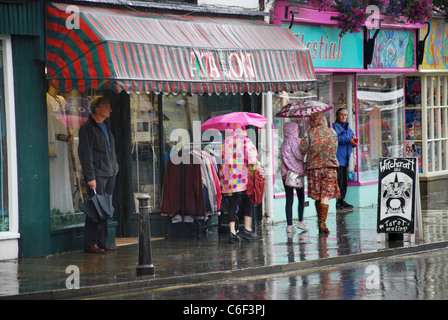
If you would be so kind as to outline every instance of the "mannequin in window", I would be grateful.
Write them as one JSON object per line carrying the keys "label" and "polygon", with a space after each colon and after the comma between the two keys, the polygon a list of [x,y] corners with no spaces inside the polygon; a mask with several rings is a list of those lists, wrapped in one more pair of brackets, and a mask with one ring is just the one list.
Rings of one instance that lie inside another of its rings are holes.
{"label": "mannequin in window", "polygon": [[58,90],[53,87],[50,81],[47,96],[47,109],[48,131],[49,155],[50,199],[50,210],[57,209],[64,213],[69,212],[74,212],[70,175],[69,154],[69,143],[71,143],[67,128],[62,121],[58,120],[55,116],[63,116],[66,104],[65,98],[57,94]]}

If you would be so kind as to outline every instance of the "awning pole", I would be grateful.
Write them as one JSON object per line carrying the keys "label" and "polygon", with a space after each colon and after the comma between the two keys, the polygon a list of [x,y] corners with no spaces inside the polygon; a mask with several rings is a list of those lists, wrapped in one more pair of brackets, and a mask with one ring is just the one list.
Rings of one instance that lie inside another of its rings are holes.
{"label": "awning pole", "polygon": [[273,207],[273,202],[274,198],[273,189],[273,184],[274,180],[273,177],[274,173],[273,168],[273,154],[272,139],[273,135],[272,128],[273,123],[272,121],[273,117],[272,108],[272,92],[268,92],[263,94],[262,104],[263,110],[263,116],[266,117],[269,121],[265,126],[265,133],[263,149],[263,157],[264,161],[263,163],[265,170],[266,174],[265,179],[266,179],[264,203],[264,215],[266,224],[274,224]]}

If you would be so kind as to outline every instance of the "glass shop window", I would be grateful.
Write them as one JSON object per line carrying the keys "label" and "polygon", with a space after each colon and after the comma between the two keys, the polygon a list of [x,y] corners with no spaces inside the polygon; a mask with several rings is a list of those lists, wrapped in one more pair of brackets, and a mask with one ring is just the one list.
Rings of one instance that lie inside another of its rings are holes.
{"label": "glass shop window", "polygon": [[[218,94],[190,95],[173,94],[165,95],[163,94],[158,97],[161,99],[161,109],[163,120],[163,139],[162,137],[164,169],[172,151],[184,142],[188,147],[196,149],[200,148],[203,149],[207,146],[212,146],[208,151],[212,153],[215,150],[219,150],[218,157],[220,157],[221,147],[221,142],[225,133],[211,130],[203,131],[200,128],[201,124],[210,118],[230,113],[243,111],[252,112],[256,111],[257,95],[239,94],[232,95]],[[247,127],[247,135],[257,147],[257,130],[251,127]],[[215,136],[211,144],[209,133]]]}
{"label": "glass shop window", "polygon": [[3,49],[3,42],[4,41],[0,40],[0,135],[1,139],[0,146],[0,232],[9,231],[9,216],[8,193],[8,179],[7,148],[6,131],[5,100],[4,67],[3,60],[4,62]]}
{"label": "glass shop window", "polygon": [[379,159],[382,157],[403,157],[404,155],[404,112],[404,104],[403,75],[357,75],[358,122],[359,152],[359,182],[374,181],[378,179],[378,171]]}
{"label": "glass shop window", "polygon": [[[216,94],[206,95],[175,95],[171,94],[162,96],[163,113],[164,151],[165,153],[164,158],[165,164],[168,159],[172,148],[182,140],[187,143],[198,143],[210,141],[210,138],[205,136],[200,127],[203,122],[212,117],[239,111],[246,111],[251,112],[254,101],[249,95],[242,95],[238,94],[234,95]],[[248,127],[248,138],[252,138],[250,134],[251,130]],[[186,137],[180,140],[179,136]],[[218,138],[222,139],[222,135]],[[218,143],[222,142],[219,139]]]}
{"label": "glass shop window", "polygon": [[48,82],[47,101],[48,139],[49,155],[50,200],[50,224],[51,228],[55,228],[84,223],[85,215],[80,211],[79,207],[85,200],[87,191],[78,156],[78,133],[81,126],[89,117],[89,108],[91,100],[96,97],[96,92],[92,91],[87,93],[82,94],[76,90],[73,90],[67,94],[61,93]]}
{"label": "glass shop window", "polygon": [[422,172],[422,99],[421,77],[406,77],[405,82],[406,105],[405,116],[406,125],[405,129],[406,145],[405,143],[407,157],[416,157],[418,160],[418,164],[419,172]]}
{"label": "glass shop window", "polygon": [[428,173],[434,173],[447,170],[447,160],[448,138],[446,123],[448,115],[447,96],[447,77],[443,75],[432,75],[430,76],[426,76],[426,91],[427,95],[426,100],[427,145],[427,164],[426,169]]}
{"label": "glass shop window", "polygon": [[[159,96],[152,93],[148,94],[143,92],[139,94],[131,92],[130,100],[131,116],[132,168],[132,182],[133,188],[135,209],[138,211],[138,204],[137,195],[143,193],[148,194],[151,198],[149,202],[151,212],[160,210],[161,188],[160,159],[159,119],[159,106],[158,102]],[[164,119],[168,119],[164,114]]]}

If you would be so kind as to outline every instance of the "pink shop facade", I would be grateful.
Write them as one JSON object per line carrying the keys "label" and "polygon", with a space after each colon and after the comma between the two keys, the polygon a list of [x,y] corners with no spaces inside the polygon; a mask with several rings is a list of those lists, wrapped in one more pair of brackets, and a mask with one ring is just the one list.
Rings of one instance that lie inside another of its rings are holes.
{"label": "pink shop facade", "polygon": [[[418,86],[413,82],[411,75],[417,72],[419,68],[417,46],[420,36],[422,25],[396,23],[387,17],[381,15],[379,30],[362,26],[359,33],[347,33],[340,37],[340,30],[337,25],[338,12],[334,11],[320,12],[309,7],[283,1],[277,1],[270,17],[271,23],[288,28],[309,48],[318,83],[317,89],[309,94],[315,99],[326,102],[334,107],[326,114],[330,123],[334,123],[336,110],[341,107],[346,107],[349,112],[348,123],[359,139],[359,146],[353,150],[349,168],[349,184],[346,201],[358,208],[378,204],[378,173],[379,159],[383,157],[419,157],[419,168],[422,173],[421,149],[409,147],[409,133],[406,109],[408,105],[414,107],[419,102],[410,99],[416,97],[409,88]],[[275,198],[281,202],[283,195],[281,178],[277,173],[274,188]],[[280,136],[274,143],[280,143],[283,123],[291,120],[274,118],[274,127]],[[416,131],[421,125],[421,120],[415,113],[414,126]],[[284,93],[277,103],[279,107],[288,100]],[[306,211],[311,211],[314,206],[310,206]]]}

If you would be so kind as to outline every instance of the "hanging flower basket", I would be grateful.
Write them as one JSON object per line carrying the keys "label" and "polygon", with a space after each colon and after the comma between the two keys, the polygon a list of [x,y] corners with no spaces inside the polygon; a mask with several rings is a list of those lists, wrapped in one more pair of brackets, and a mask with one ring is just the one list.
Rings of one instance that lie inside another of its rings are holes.
{"label": "hanging flower basket", "polygon": [[334,1],[332,0],[308,0],[308,4],[312,5],[313,7],[314,8],[319,10],[317,11],[327,11],[333,7],[334,7]]}
{"label": "hanging flower basket", "polygon": [[413,23],[425,23],[432,18],[432,12],[433,4],[431,0],[406,0],[402,9],[402,16],[405,17],[408,22]]}
{"label": "hanging flower basket", "polygon": [[433,0],[433,10],[438,13],[444,17],[447,22],[448,20],[448,2],[445,0]]}
{"label": "hanging flower basket", "polygon": [[343,0],[339,2],[338,8],[340,13],[338,21],[338,25],[341,30],[340,37],[341,37],[348,32],[351,33],[359,33],[360,29],[358,28],[363,25],[369,15],[366,12],[366,7],[361,0]]}
{"label": "hanging flower basket", "polygon": [[[340,34],[341,38],[345,33],[359,33],[360,29],[364,24],[370,13],[366,13],[366,8],[370,5],[376,5],[383,13],[396,19],[396,20],[411,23],[425,23],[431,19],[433,7],[433,1],[429,0],[333,0],[308,0],[308,3],[320,11],[327,11],[332,8],[336,8],[340,15],[334,19],[338,21],[338,26],[341,30]],[[434,0],[441,12],[445,12],[444,4],[446,0]]]}

